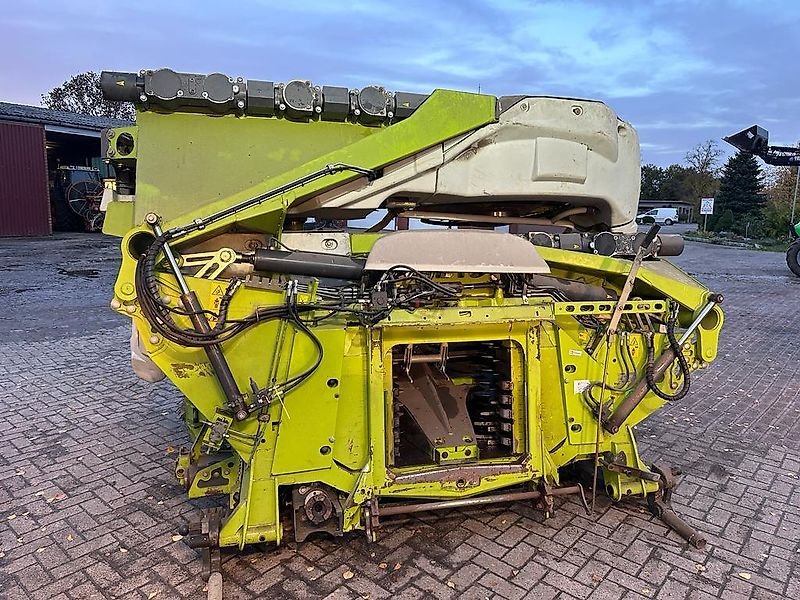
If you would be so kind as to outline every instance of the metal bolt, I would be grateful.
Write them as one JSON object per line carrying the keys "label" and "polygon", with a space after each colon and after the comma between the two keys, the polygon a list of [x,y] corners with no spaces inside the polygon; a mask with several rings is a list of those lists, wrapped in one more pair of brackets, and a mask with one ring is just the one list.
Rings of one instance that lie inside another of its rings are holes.
{"label": "metal bolt", "polygon": [[242,109],[245,107],[245,103],[244,100],[238,100],[237,103],[238,108]]}
{"label": "metal bolt", "polygon": [[147,97],[145,94],[141,94],[139,97],[139,99],[141,102],[145,102],[147,101]]}
{"label": "metal bolt", "polygon": [[158,215],[152,212],[150,212],[145,215],[145,220],[147,224],[153,225],[157,223],[158,221]]}
{"label": "metal bolt", "polygon": [[335,438],[334,436],[330,436],[328,439],[330,443],[331,443],[335,442]]}
{"label": "metal bolt", "polygon": [[393,112],[389,111],[387,114],[387,116],[389,119],[393,118],[394,114]]}
{"label": "metal bolt", "polygon": [[165,295],[161,297],[161,303],[165,305],[169,305],[172,301],[172,297],[168,295]]}
{"label": "metal bolt", "polygon": [[106,133],[106,137],[110,140],[114,138],[115,134],[116,133],[114,129],[108,129]]}
{"label": "metal bolt", "polygon": [[112,309],[117,310],[122,306],[121,302],[117,299],[115,298],[111,301],[110,305]]}
{"label": "metal bolt", "polygon": [[279,106],[279,110],[283,111],[284,109],[285,111],[286,105],[284,103],[280,103]]}
{"label": "metal bolt", "polygon": [[202,93],[202,97],[204,98],[208,98],[208,93],[207,91],[203,91]]}
{"label": "metal bolt", "polygon": [[232,87],[232,91],[234,94],[239,93],[240,89],[238,85],[233,85]]}
{"label": "metal bolt", "polygon": [[135,313],[136,312],[136,308],[135,305],[127,305],[126,307],[126,311],[131,314]]}
{"label": "metal bolt", "polygon": [[156,335],[151,335],[149,339],[150,343],[156,345],[154,344],[158,344],[160,341],[160,337]]}
{"label": "metal bolt", "polygon": [[183,90],[178,90],[177,92],[177,96],[180,97],[182,97],[184,94]]}
{"label": "metal bolt", "polygon": [[322,112],[322,108],[320,106],[316,106],[314,109],[314,111],[318,114]]}

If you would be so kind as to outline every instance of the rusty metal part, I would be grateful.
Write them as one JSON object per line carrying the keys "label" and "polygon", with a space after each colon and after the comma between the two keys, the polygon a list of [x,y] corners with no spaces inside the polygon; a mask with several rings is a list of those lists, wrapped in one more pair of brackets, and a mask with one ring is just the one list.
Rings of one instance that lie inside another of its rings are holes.
{"label": "rusty metal part", "polygon": [[363,506],[362,511],[366,535],[369,542],[375,542],[377,539],[377,535],[376,530],[380,525],[377,499],[372,498]]}
{"label": "rusty metal part", "polygon": [[343,510],[336,490],[322,483],[313,483],[294,486],[292,492],[293,521],[295,541],[302,542],[312,533],[323,532],[337,537],[343,535]]}
{"label": "rusty metal part", "polygon": [[704,549],[706,545],[706,541],[705,537],[675,513],[671,506],[658,497],[658,494],[653,493],[647,496],[649,511],[655,516],[660,519],[671,529],[683,538],[692,546],[697,549]]}
{"label": "rusty metal part", "polygon": [[595,506],[598,470],[600,465],[600,454],[601,432],[603,420],[603,397],[607,387],[608,364],[612,346],[612,339],[616,334],[619,323],[633,288],[639,270],[647,249],[653,241],[661,227],[654,224],[647,233],[632,262],[622,289],[605,332],[606,346],[602,376],[600,396],[597,405],[597,421],[594,458],[594,464],[592,482],[592,496],[591,509],[593,514]]}
{"label": "rusty metal part", "polygon": [[[379,507],[375,505],[372,510],[381,517],[396,515],[407,514],[486,505],[490,504],[512,502],[528,500],[541,500],[545,495],[542,491],[534,490],[533,491],[513,492],[452,500],[406,504],[397,504]],[[557,496],[578,495],[588,514],[588,507],[583,488],[580,484],[576,485],[550,489],[549,496]]]}
{"label": "rusty metal part", "polygon": [[661,475],[653,472],[629,466],[625,462],[626,459],[624,453],[619,453],[623,456],[616,456],[609,452],[602,454],[601,463],[607,470],[638,478],[649,481],[661,481]]}
{"label": "rusty metal part", "polygon": [[492,477],[505,474],[517,474],[522,473],[528,468],[525,458],[515,462],[503,464],[467,464],[447,466],[443,466],[433,469],[426,467],[414,472],[406,472],[399,474],[390,470],[387,474],[394,484],[401,484],[464,480],[468,484],[477,485],[483,477]]}
{"label": "rusty metal part", "polygon": [[660,519],[671,529],[683,538],[692,546],[697,549],[703,549],[706,545],[706,540],[704,536],[685,521],[672,509],[671,502],[672,494],[679,482],[677,478],[681,473],[667,465],[657,463],[651,466],[652,471],[660,476],[659,492],[648,494],[647,501],[651,514]]}
{"label": "rusty metal part", "polygon": [[[633,411],[650,391],[646,377],[642,378],[625,398],[621,404],[610,414],[608,418],[602,420],[603,426],[609,433],[617,433],[623,424]],[[656,381],[660,380],[673,362],[676,356],[674,351],[668,347],[656,360],[653,366],[653,376]]]}
{"label": "rusty metal part", "polygon": [[[613,412],[602,423],[604,428],[610,433],[617,433],[624,423],[650,390],[647,382],[647,378],[643,377]],[[709,297],[709,301],[700,312],[678,341],[678,345],[682,346],[701,323],[703,319],[718,303],[722,302],[722,295],[714,294]],[[653,366],[653,376],[656,381],[661,379],[675,359],[676,355],[672,348],[667,348],[656,360]]]}
{"label": "rusty metal part", "polygon": [[[212,366],[213,370],[237,421],[245,419],[248,415],[244,397],[239,390],[234,377],[220,345],[216,343],[204,346],[204,350]],[[195,330],[200,333],[209,334],[212,330],[196,292],[190,289],[181,271],[177,260],[168,240],[163,242],[162,251],[178,284],[181,291],[180,300]],[[153,232],[157,237],[161,237],[164,233],[161,228],[159,217],[153,213],[148,213],[146,219],[151,225]]]}
{"label": "rusty metal part", "polygon": [[320,490],[315,490],[306,495],[304,502],[304,508],[307,518],[317,526],[332,516],[334,508],[332,502],[326,493]]}
{"label": "rusty metal part", "polygon": [[662,234],[658,236],[658,256],[678,256],[682,254],[685,246],[684,238],[678,234]]}
{"label": "rusty metal part", "polygon": [[200,550],[202,558],[203,574],[207,580],[213,573],[222,573],[219,543],[219,537],[224,511],[219,508],[206,509],[199,520],[182,527],[180,531],[189,547]]}
{"label": "rusty metal part", "polygon": [[[413,363],[413,356],[408,357],[409,381],[401,379],[399,383],[399,400],[409,412],[433,448],[474,445],[476,437],[474,428],[467,409],[467,386],[454,386],[427,363]],[[446,361],[446,346],[442,353],[442,361]],[[477,449],[470,453],[477,459]]]}
{"label": "rusty metal part", "polygon": [[567,279],[557,278],[552,276],[531,274],[526,277],[526,283],[534,288],[554,288],[564,293],[566,297],[573,301],[600,302],[608,301],[610,297],[609,291],[602,287],[597,285],[593,285]]}

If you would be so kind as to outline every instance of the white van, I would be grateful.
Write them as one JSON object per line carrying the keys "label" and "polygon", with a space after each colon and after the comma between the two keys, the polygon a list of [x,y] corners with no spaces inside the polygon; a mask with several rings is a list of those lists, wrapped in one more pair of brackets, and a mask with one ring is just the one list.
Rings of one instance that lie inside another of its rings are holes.
{"label": "white van", "polygon": [[637,215],[635,219],[637,224],[650,223],[656,223],[669,226],[679,222],[679,216],[678,209],[674,208],[656,208]]}

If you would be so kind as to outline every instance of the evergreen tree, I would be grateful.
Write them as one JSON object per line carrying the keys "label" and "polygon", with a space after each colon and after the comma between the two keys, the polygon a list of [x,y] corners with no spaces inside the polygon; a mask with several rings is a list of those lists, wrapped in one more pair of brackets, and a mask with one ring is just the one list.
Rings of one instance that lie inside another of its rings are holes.
{"label": "evergreen tree", "polygon": [[716,196],[716,200],[721,210],[730,210],[735,218],[735,224],[744,228],[745,221],[754,221],[760,218],[762,210],[766,203],[767,197],[763,192],[764,177],[757,159],[751,154],[739,152],[728,160],[724,167],[719,190]]}
{"label": "evergreen tree", "polygon": [[664,169],[653,164],[644,164],[641,168],[641,179],[640,198],[646,200],[653,200],[661,198],[661,189],[665,176]]}

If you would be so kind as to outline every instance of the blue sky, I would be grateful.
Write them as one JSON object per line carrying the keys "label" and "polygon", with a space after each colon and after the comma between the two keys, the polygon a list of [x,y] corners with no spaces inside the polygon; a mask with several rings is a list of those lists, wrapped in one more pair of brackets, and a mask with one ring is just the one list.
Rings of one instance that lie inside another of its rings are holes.
{"label": "blue sky", "polygon": [[68,2],[28,0],[0,12],[0,101],[38,104],[42,94],[74,73],[89,70],[134,70],[164,66],[191,72],[220,72],[257,79],[310,79],[318,83],[358,87],[375,82],[397,90],[427,92],[437,87],[481,91],[498,95],[523,93],[601,98],[639,130],[644,161],[663,165],[681,161],[687,150],[700,141],[719,138],[757,122],[769,129],[772,143],[800,142],[800,2],[793,0],[701,0],[603,1],[465,0],[445,2],[414,0],[377,0],[276,2],[265,0],[206,2],[202,0],[123,1],[75,0]]}

